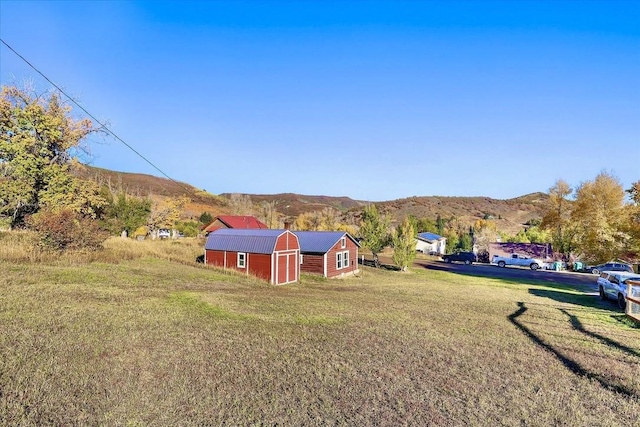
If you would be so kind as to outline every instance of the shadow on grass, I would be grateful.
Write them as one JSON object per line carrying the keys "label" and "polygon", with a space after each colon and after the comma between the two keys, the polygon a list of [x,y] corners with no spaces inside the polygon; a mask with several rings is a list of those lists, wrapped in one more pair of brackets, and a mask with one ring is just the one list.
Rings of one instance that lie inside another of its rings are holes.
{"label": "shadow on grass", "polygon": [[626,315],[619,310],[615,302],[608,300],[602,301],[599,296],[584,294],[577,294],[570,292],[563,291],[561,286],[557,290],[529,289],[529,293],[536,296],[548,298],[563,303],[570,303],[576,305],[580,305],[587,308],[594,308],[602,311],[606,311],[611,313],[610,317],[616,321],[632,328],[640,329],[640,324],[629,320]]}
{"label": "shadow on grass", "polygon": [[528,292],[533,295],[551,299],[563,303],[569,303],[586,307],[599,309],[614,312],[614,305],[601,300],[600,298],[593,295],[585,294],[578,294],[571,292],[567,292],[568,288],[567,287],[557,286],[553,287],[546,284],[545,286],[554,288],[554,290],[540,289],[529,289]]}
{"label": "shadow on grass", "polygon": [[584,334],[594,338],[611,347],[613,347],[632,356],[640,358],[640,351],[622,344],[618,342],[600,334],[586,330],[579,319],[574,315],[570,314],[567,310],[560,308],[559,310],[568,317],[573,328],[578,331]]}
{"label": "shadow on grass", "polygon": [[[383,269],[393,271],[399,271],[402,269],[401,268],[395,265],[390,264],[386,264],[381,262],[380,264],[380,268]],[[358,263],[362,265],[375,268],[375,264],[373,260],[370,260],[358,258]]]}
{"label": "shadow on grass", "polygon": [[[562,354],[551,345],[547,343],[530,329],[520,322],[518,318],[524,314],[527,310],[524,302],[518,302],[518,310],[508,316],[508,320],[513,324],[527,336],[536,344],[552,353],[564,366],[576,375],[597,381],[605,388],[632,398],[638,398],[640,396],[626,386],[611,383],[601,375],[587,370],[576,361]],[[627,347],[617,343],[616,347],[636,357],[638,353],[633,349]],[[587,333],[576,318],[577,324],[572,323],[574,328],[591,336],[591,333]],[[615,342],[605,337],[602,337],[597,334],[592,334],[596,338]]]}

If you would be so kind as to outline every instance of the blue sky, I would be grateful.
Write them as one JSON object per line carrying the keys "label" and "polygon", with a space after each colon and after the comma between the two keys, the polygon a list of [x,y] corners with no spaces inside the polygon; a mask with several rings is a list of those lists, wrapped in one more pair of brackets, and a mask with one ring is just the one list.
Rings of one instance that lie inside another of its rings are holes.
{"label": "blue sky", "polygon": [[[355,199],[378,201],[414,196],[485,196],[504,199],[549,189],[560,177],[574,186],[606,170],[618,177],[625,188],[640,178],[640,1],[411,1],[375,2],[371,1],[95,2],[38,2],[1,0],[0,5],[0,37],[120,136],[170,177],[216,194],[226,192],[265,194],[291,192],[312,195],[348,196]],[[114,138],[91,139],[92,165],[120,171],[161,174]],[[32,79],[40,89],[51,87],[2,44],[0,48],[0,79],[4,85]]]}

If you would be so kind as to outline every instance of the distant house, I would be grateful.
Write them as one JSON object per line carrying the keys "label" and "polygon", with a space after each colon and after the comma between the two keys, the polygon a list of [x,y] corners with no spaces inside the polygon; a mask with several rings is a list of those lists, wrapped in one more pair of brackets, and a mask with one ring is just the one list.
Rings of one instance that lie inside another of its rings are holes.
{"label": "distant house", "polygon": [[205,264],[234,270],[258,277],[271,283],[277,285],[295,282],[299,281],[300,265],[300,248],[298,238],[290,230],[218,228],[208,235],[205,245],[205,253],[204,260]]}
{"label": "distant house", "polygon": [[424,232],[420,233],[416,236],[417,241],[416,246],[416,250],[428,254],[433,254],[440,255],[445,254],[446,246],[446,238],[433,233],[428,232]]}
{"label": "distant house", "polygon": [[203,229],[204,233],[208,234],[218,229],[269,229],[266,225],[253,216],[240,216],[227,215],[216,217],[212,222]]}
{"label": "distant house", "polygon": [[329,278],[343,277],[358,272],[358,252],[360,245],[349,233],[342,231],[293,231],[298,238],[300,244],[301,258],[301,271],[306,273],[319,274]]}

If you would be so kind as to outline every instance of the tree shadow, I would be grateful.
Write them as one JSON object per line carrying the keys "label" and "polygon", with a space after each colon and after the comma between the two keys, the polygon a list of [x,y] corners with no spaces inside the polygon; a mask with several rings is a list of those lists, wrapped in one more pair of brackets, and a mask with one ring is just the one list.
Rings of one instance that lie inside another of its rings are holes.
{"label": "tree shadow", "polygon": [[[547,343],[533,331],[519,321],[519,317],[523,315],[528,309],[523,301],[517,303],[519,308],[515,312],[508,316],[508,320],[535,343],[537,345],[553,354],[566,368],[576,375],[597,381],[605,388],[616,392],[631,398],[636,398],[640,397],[635,391],[623,385],[610,383],[606,378],[599,374],[586,369],[578,362],[562,354],[551,345]],[[638,356],[637,351],[618,343],[616,347],[634,356]],[[578,323],[574,324],[572,319],[572,326],[576,329],[589,335],[576,318]],[[608,341],[615,342],[605,337],[600,336],[594,333],[594,337],[601,339],[606,343]]]}
{"label": "tree shadow", "polygon": [[562,308],[559,308],[559,311],[566,315],[569,319],[571,324],[574,329],[584,334],[594,338],[607,345],[615,348],[623,352],[635,357],[640,358],[640,350],[635,349],[627,346],[600,334],[590,331],[586,330],[577,316],[571,314],[566,310]]}
{"label": "tree shadow", "polygon": [[546,287],[554,288],[554,290],[540,289],[529,289],[528,292],[533,295],[551,299],[558,302],[564,303],[568,303],[585,307],[598,309],[608,311],[612,313],[616,313],[616,307],[607,301],[603,301],[597,296],[590,294],[578,294],[567,291],[567,287],[557,286],[550,286],[545,284]]}
{"label": "tree shadow", "polygon": [[[380,267],[378,268],[393,271],[401,271],[401,268],[395,265],[380,262]],[[375,268],[375,264],[374,260],[371,260],[358,258],[358,263],[362,265]]]}

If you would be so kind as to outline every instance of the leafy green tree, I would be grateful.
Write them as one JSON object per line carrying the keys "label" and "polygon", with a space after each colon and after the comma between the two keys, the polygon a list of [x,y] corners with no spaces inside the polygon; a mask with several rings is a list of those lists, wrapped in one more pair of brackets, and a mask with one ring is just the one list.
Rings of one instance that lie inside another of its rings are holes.
{"label": "leafy green tree", "polygon": [[389,220],[385,215],[381,215],[374,204],[370,204],[364,208],[359,234],[362,238],[362,244],[372,252],[375,266],[380,267],[379,257],[379,253],[390,243]]}
{"label": "leafy green tree", "polygon": [[186,237],[196,237],[200,230],[198,222],[194,221],[182,221],[175,224],[175,229],[181,233]]}
{"label": "leafy green tree", "polygon": [[76,120],[70,116],[71,108],[60,100],[59,94],[55,92],[47,96],[37,96],[28,91],[12,86],[2,86],[0,97],[0,217],[10,217],[12,227],[23,225],[25,216],[35,213],[41,208],[47,208],[54,211],[68,209],[82,215],[95,218],[99,216],[106,202],[99,194],[99,187],[93,182],[81,180],[71,173],[72,167],[82,167],[76,162],[72,162],[73,155],[84,149],[83,142],[88,135],[97,131],[89,120]]}
{"label": "leafy green tree", "polygon": [[450,231],[446,233],[444,237],[446,237],[446,243],[445,252],[448,253],[452,253],[456,251],[456,250],[459,246],[459,237],[458,233],[453,230],[450,230]]}
{"label": "leafy green tree", "polygon": [[405,218],[399,228],[398,227],[393,235],[392,240],[394,250],[393,255],[393,261],[397,266],[401,267],[402,271],[406,271],[409,265],[412,263],[416,256],[416,246],[417,240],[415,236],[416,234],[413,222],[410,218]]}
{"label": "leafy green tree", "polygon": [[440,234],[435,221],[431,219],[427,218],[417,218],[413,216],[410,216],[411,221],[412,220],[416,234],[426,232],[430,232]]}
{"label": "leafy green tree", "polygon": [[444,235],[443,234],[445,230],[446,221],[441,218],[440,214],[437,214],[436,221],[435,226],[436,224],[436,230],[437,234],[442,235]]}
{"label": "leafy green tree", "polygon": [[204,225],[208,225],[212,222],[214,218],[211,214],[206,211],[202,213],[199,218],[199,222]]}
{"label": "leafy green tree", "polygon": [[467,233],[465,233],[461,235],[460,234],[458,242],[456,246],[456,249],[460,251],[472,251],[473,247],[473,240],[471,235]]}
{"label": "leafy green tree", "polygon": [[146,224],[150,214],[152,205],[151,200],[147,198],[140,198],[129,196],[124,192],[119,192],[115,199],[111,198],[104,214],[107,227],[112,233],[117,234],[126,229],[128,235],[133,236],[134,231]]}

